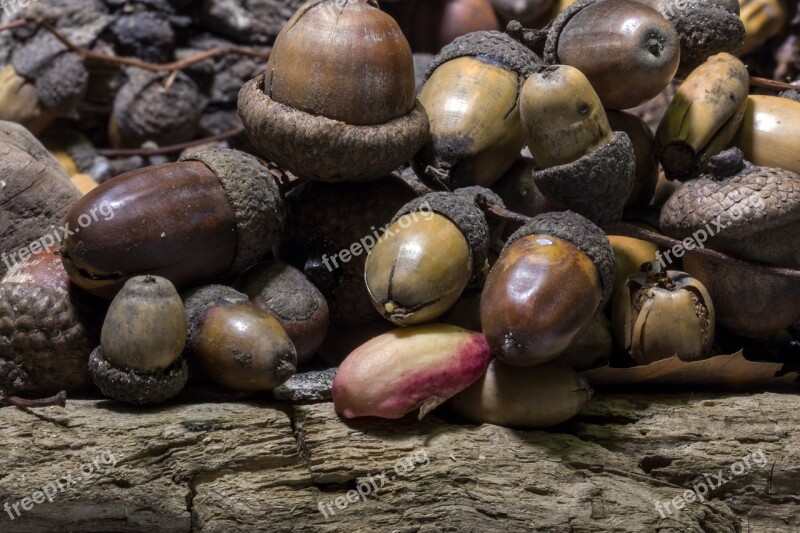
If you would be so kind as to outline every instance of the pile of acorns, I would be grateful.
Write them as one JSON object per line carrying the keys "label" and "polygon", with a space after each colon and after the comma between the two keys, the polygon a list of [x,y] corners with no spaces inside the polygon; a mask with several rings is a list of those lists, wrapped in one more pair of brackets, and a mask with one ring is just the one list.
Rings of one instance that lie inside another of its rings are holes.
{"label": "pile of acorns", "polygon": [[[89,378],[109,397],[135,404],[157,404],[177,396],[189,380],[204,378],[231,389],[269,392],[285,382],[303,365],[339,366],[331,389],[336,410],[344,417],[400,418],[417,409],[420,417],[447,401],[465,420],[537,428],[561,423],[578,413],[592,391],[577,371],[605,365],[644,365],[674,356],[690,362],[716,355],[717,330],[755,339],[768,339],[800,320],[800,157],[800,102],[791,98],[751,94],[749,69],[737,57],[747,41],[736,3],[688,0],[679,4],[625,0],[581,0],[563,9],[545,30],[529,30],[512,20],[505,31],[479,30],[455,38],[430,59],[418,91],[411,47],[399,24],[372,0],[312,0],[301,7],[279,32],[265,70],[240,87],[237,111],[258,158],[243,151],[216,148],[187,152],[177,161],[117,175],[79,199],[63,171],[30,134],[10,123],[0,123],[0,149],[11,188],[21,190],[9,204],[12,222],[26,228],[25,243],[37,238],[35,228],[52,223],[64,228],[59,244],[18,259],[0,285],[0,395],[42,395],[85,386]],[[669,249],[613,233],[624,217],[679,242]],[[654,133],[640,117],[625,111],[669,95]],[[550,2],[530,2],[526,23],[554,9]],[[494,2],[516,17],[522,2]],[[796,6],[781,4],[784,20],[791,20]],[[139,109],[143,123],[156,118]]]}

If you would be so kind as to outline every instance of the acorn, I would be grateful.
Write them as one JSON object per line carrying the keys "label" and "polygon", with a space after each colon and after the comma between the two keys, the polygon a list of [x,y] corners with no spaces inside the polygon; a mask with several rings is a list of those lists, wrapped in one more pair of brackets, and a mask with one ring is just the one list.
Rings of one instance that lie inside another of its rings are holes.
{"label": "acorn", "polygon": [[797,148],[797,140],[800,136],[800,102],[788,98],[762,95],[748,95],[743,119],[733,140],[733,145],[742,150],[746,159],[757,166],[780,168],[796,173],[800,173],[800,152]]}
{"label": "acorn", "polygon": [[470,281],[480,273],[486,261],[489,241],[489,228],[484,215],[470,198],[449,193],[434,192],[413,200],[400,209],[383,236],[370,252],[365,265],[365,280],[373,305],[385,318],[400,326],[420,324],[438,318],[455,304]]}
{"label": "acorn", "polygon": [[627,278],[624,289],[619,292],[613,304],[612,319],[614,338],[638,364],[645,365],[675,356],[687,362],[705,359],[710,355],[715,333],[715,313],[711,297],[703,284],[686,273],[672,270],[664,271],[657,262],[648,271],[633,274]]}
{"label": "acorn", "polygon": [[282,384],[295,374],[297,365],[297,353],[287,333],[273,316],[252,304],[247,296],[229,287],[218,285],[209,285],[189,291],[184,297],[189,334],[187,344],[187,353],[209,379],[221,385],[238,390],[253,391],[270,390]]}
{"label": "acorn", "polygon": [[370,180],[385,176],[410,159],[427,139],[429,125],[425,110],[415,97],[415,81],[411,49],[393,18],[378,9],[376,0],[313,0],[300,8],[281,31],[272,49],[265,74],[248,82],[239,93],[239,112],[251,142],[262,155],[301,178],[332,182]]}
{"label": "acorn", "polygon": [[126,72],[126,80],[116,95],[109,124],[109,138],[114,148],[137,148],[147,141],[152,141],[159,145],[170,145],[187,141],[193,138],[205,105],[197,85],[185,73],[177,73],[166,88],[164,83],[168,75],[155,73],[135,68],[128,68]]}
{"label": "acorn", "polygon": [[679,87],[676,94],[659,125],[656,134],[656,144],[659,158],[668,179],[683,181],[697,177],[703,170],[708,159],[725,149],[732,140],[744,117],[749,89],[749,76],[743,63],[730,54],[722,53],[710,58],[691,73]]}
{"label": "acorn", "polygon": [[555,358],[571,345],[609,298],[614,283],[614,255],[608,240],[603,232],[588,220],[572,212],[540,214],[510,237],[498,261],[489,273],[481,300],[481,321],[483,330],[495,355],[504,362],[519,366],[537,365]]}
{"label": "acorn", "polygon": [[452,189],[473,185],[489,186],[502,176],[514,163],[525,144],[525,132],[520,122],[518,103],[520,88],[525,79],[541,64],[539,58],[530,50],[507,34],[494,31],[480,31],[460,37],[447,46],[435,57],[426,74],[426,80],[419,94],[419,100],[427,111],[430,121],[430,138],[413,159],[413,167],[418,176],[432,187]]}
{"label": "acorn", "polygon": [[603,312],[598,312],[593,319],[562,354],[557,357],[554,362],[565,364],[576,371],[581,371],[609,365],[613,350],[613,339],[611,331],[611,322]]}
{"label": "acorn", "polygon": [[555,3],[555,0],[492,0],[493,5],[500,18],[507,23],[513,20],[518,21],[526,28],[534,27],[538,27],[537,22],[540,18],[548,13]]}
{"label": "acorn", "polygon": [[533,179],[540,191],[562,209],[571,209],[598,224],[604,224],[619,220],[633,185],[635,166],[635,155],[632,143],[626,133],[612,132],[606,114],[598,97],[586,77],[576,68],[564,65],[544,67],[530,76],[523,87],[520,97],[521,121],[527,132],[528,146],[540,170],[532,172]]}
{"label": "acorn", "polygon": [[58,162],[32,134],[21,125],[11,122],[0,121],[0,171],[3,180],[0,189],[0,203],[3,207],[3,223],[0,227],[0,275],[42,247],[51,247],[57,245],[63,235],[57,226],[69,209],[81,196]]}
{"label": "acorn", "polygon": [[[411,19],[403,27],[404,31],[409,38],[413,52],[421,52],[436,53],[457,38],[476,31],[495,31],[501,28],[491,0],[425,0],[414,2],[405,2],[414,6],[410,9]],[[385,2],[381,2],[382,8]]]}
{"label": "acorn", "polygon": [[533,178],[533,172],[539,168],[531,157],[520,157],[514,165],[493,185],[493,189],[501,198],[507,208],[512,211],[530,217],[534,217],[540,214],[558,210],[557,206],[539,190]]}
{"label": "acorn", "polygon": [[710,57],[724,52],[736,56],[740,55],[745,39],[745,27],[739,17],[739,3],[735,0],[640,0],[644,3],[658,10],[675,28],[680,39],[680,64],[676,76],[683,78],[706,61]]}
{"label": "acorn", "polygon": [[41,31],[35,36],[12,51],[9,62],[0,70],[0,120],[20,123],[34,134],[40,133],[57,117],[68,116],[74,111],[86,92],[88,81],[88,74],[81,56],[71,51],[53,35],[48,32]]}
{"label": "acorn", "polygon": [[492,360],[484,376],[468,388],[452,398],[451,403],[455,412],[469,421],[521,428],[546,428],[565,422],[579,413],[593,393],[586,380],[565,364],[557,362],[546,363],[533,368],[520,368],[508,365],[499,360]]}
{"label": "acorn", "polygon": [[55,394],[62,390],[71,391],[82,389],[91,383],[87,365],[90,352],[99,339],[99,326],[103,319],[104,307],[77,289],[70,281],[56,252],[50,249],[39,251],[13,266],[0,282],[0,395],[11,396],[40,397]]}
{"label": "acorn", "polygon": [[[610,234],[608,238],[615,256],[615,265],[614,288],[610,301],[614,301],[619,293],[624,289],[628,278],[632,275],[642,271],[642,268],[656,260],[659,249],[657,245],[648,241]],[[656,228],[646,228],[654,231]],[[665,264],[664,267],[670,266]]]}
{"label": "acorn", "polygon": [[89,370],[95,383],[104,394],[116,400],[138,405],[153,405],[165,402],[177,395],[184,387],[188,379],[188,368],[185,360],[181,358],[187,337],[187,326],[183,304],[174,286],[164,278],[149,275],[135,277],[128,280],[112,302],[102,328],[100,346],[90,355]]}
{"label": "acorn", "polygon": [[331,323],[338,325],[355,325],[373,321],[379,318],[371,302],[364,278],[364,269],[368,253],[380,238],[399,209],[416,196],[412,188],[395,174],[370,182],[332,184],[317,182],[307,182],[295,188],[287,198],[287,231],[280,250],[280,259],[297,268],[322,292],[328,302]]}
{"label": "acorn", "polygon": [[655,148],[655,140],[654,133],[644,121],[637,116],[627,112],[611,110],[607,110],[607,117],[612,130],[625,132],[632,141],[635,157],[634,183],[630,194],[626,202],[625,207],[645,206],[649,203],[655,193],[660,169]]}
{"label": "acorn", "polygon": [[276,318],[289,336],[297,352],[298,365],[308,361],[318,350],[327,334],[329,322],[329,308],[323,295],[300,271],[289,265],[274,260],[261,263],[247,271],[237,282],[235,286],[238,290],[247,295],[255,306]]}
{"label": "acorn", "polygon": [[735,148],[714,158],[713,162],[722,161],[727,165],[710,165],[712,171],[682,185],[662,208],[660,225],[665,234],[685,242],[664,253],[683,258],[683,269],[703,284],[711,295],[719,323],[739,335],[758,338],[769,337],[796,322],[800,315],[800,282],[793,278],[759,273],[728,262],[714,262],[691,251],[696,247],[705,246],[743,260],[796,269],[800,266],[800,176],[784,169],[761,167],[744,164],[741,151]]}
{"label": "acorn", "polygon": [[745,38],[741,53],[745,55],[755,52],[770,39],[778,35],[792,20],[797,7],[797,0],[739,0],[740,16],[745,29]]}
{"label": "acorn", "polygon": [[680,57],[680,40],[673,26],[656,10],[635,0],[581,0],[568,7],[554,20],[547,35],[543,58],[546,63],[570,65],[578,69],[586,76],[597,93],[604,107],[611,109],[629,109],[655,97],[671,82],[678,68]]}
{"label": "acorn", "polygon": [[447,325],[427,325],[397,329],[372,339],[352,352],[340,365],[333,382],[332,393],[336,413],[345,418],[370,417],[397,419],[419,408],[419,420],[454,395],[469,386],[483,375],[492,358],[487,341],[482,334]]}
{"label": "acorn", "polygon": [[78,201],[67,214],[64,222],[71,235],[66,236],[62,249],[64,265],[72,280],[80,287],[95,295],[111,299],[130,277],[147,273],[167,278],[180,289],[211,280],[240,273],[253,265],[276,245],[284,224],[284,206],[275,178],[255,157],[232,150],[208,150],[185,157],[178,162],[140,169],[107,181]]}

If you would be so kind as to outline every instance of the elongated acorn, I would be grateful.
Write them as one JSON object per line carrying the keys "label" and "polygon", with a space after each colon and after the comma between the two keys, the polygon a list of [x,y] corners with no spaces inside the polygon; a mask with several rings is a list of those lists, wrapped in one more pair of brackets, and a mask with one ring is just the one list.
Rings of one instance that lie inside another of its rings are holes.
{"label": "elongated acorn", "polygon": [[427,325],[398,329],[372,339],[352,352],[341,364],[334,380],[332,391],[336,411],[345,418],[370,416],[391,419],[396,419],[418,409],[420,418],[477,380],[486,370],[491,358],[489,347],[482,334],[447,325]]}
{"label": "elongated acorn", "polygon": [[719,153],[729,145],[741,123],[745,113],[749,88],[749,76],[743,63],[730,54],[724,53],[712,57],[691,73],[681,85],[660,123],[655,136],[659,158],[668,179],[684,181],[699,176],[708,158]]}
{"label": "elongated acorn", "polygon": [[746,159],[755,165],[764,167],[781,168],[796,173],[800,173],[800,151],[797,147],[797,140],[800,136],[800,102],[788,98],[762,95],[748,95],[744,117],[733,141],[733,145],[741,149]]}
{"label": "elongated acorn", "polygon": [[546,363],[533,368],[520,368],[508,365],[499,360],[493,360],[484,376],[464,391],[453,397],[451,403],[456,413],[473,422],[493,424],[510,427],[531,428],[546,428],[565,422],[576,415],[593,394],[589,384],[567,365],[557,362]]}

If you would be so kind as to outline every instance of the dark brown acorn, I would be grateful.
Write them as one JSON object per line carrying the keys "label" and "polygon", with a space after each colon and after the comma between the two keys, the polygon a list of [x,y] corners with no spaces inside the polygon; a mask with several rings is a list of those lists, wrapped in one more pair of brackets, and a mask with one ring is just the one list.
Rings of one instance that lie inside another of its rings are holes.
{"label": "dark brown acorn", "polygon": [[542,214],[514,233],[488,276],[481,301],[481,324],[495,355],[506,363],[521,366],[537,365],[555,358],[570,346],[610,296],[613,287],[614,265],[613,251],[604,233],[588,220],[572,212]]}

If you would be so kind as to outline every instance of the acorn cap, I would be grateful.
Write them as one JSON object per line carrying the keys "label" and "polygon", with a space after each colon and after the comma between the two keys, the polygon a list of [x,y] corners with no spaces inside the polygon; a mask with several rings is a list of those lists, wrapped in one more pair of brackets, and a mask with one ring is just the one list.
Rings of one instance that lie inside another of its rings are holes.
{"label": "acorn cap", "polygon": [[81,320],[77,308],[71,304],[67,295],[30,283],[6,283],[0,284],[0,390],[10,395],[43,396],[51,395],[60,391],[80,388],[90,383],[86,368],[88,355],[91,350],[90,337]]}
{"label": "acorn cap", "polygon": [[585,8],[595,3],[600,0],[579,0],[570,5],[559,13],[557,17],[551,22],[546,39],[542,58],[544,62],[549,65],[561,64],[557,53],[560,35],[567,24],[576,14]]}
{"label": "acorn cap", "polygon": [[598,271],[602,285],[602,301],[599,307],[603,307],[610,297],[614,285],[615,265],[615,258],[613,250],[605,233],[591,221],[576,213],[570,211],[545,213],[537,216],[516,231],[507,241],[504,251],[518,240],[531,235],[548,235],[565,240],[576,246],[592,260]]}
{"label": "acorn cap", "polygon": [[[675,9],[676,3],[672,0],[661,0],[655,6],[669,22],[673,23],[681,41],[681,53],[680,64],[676,77],[683,78],[695,68],[706,61],[708,57],[724,51],[738,57],[744,43],[745,29],[738,12],[712,1],[704,0],[681,0],[679,9]],[[735,2],[729,7],[734,7]]]}
{"label": "acorn cap", "polygon": [[761,167],[746,164],[739,172],[727,177],[720,177],[707,173],[694,180],[683,183],[661,209],[660,225],[665,234],[681,239],[689,237],[696,231],[703,230],[715,242],[722,244],[722,248],[734,251],[740,256],[758,261],[773,262],[775,257],[782,257],[781,250],[793,257],[797,256],[797,238],[800,221],[800,176],[784,169]]}
{"label": "acorn cap", "polygon": [[443,48],[433,59],[429,66],[424,79],[427,80],[437,68],[446,62],[456,58],[468,56],[477,57],[484,61],[495,64],[507,70],[516,72],[527,79],[541,64],[541,59],[530,49],[506,33],[498,31],[475,31],[459,37]]}
{"label": "acorn cap", "polygon": [[89,358],[89,370],[93,380],[103,394],[116,400],[136,405],[154,405],[166,402],[181,392],[188,380],[188,367],[185,358],[181,357],[166,369],[150,374],[137,372],[113,366],[106,360],[102,347],[97,347],[91,354]]}
{"label": "acorn cap", "polygon": [[280,239],[285,222],[285,208],[279,188],[272,173],[254,157],[246,153],[233,150],[211,149],[183,156],[179,161],[198,161],[203,163],[218,177],[227,196],[233,212],[236,227],[237,243],[236,256],[228,272],[230,274],[241,272],[258,261],[276,245]]}
{"label": "acorn cap", "polygon": [[250,304],[250,299],[244,294],[228,286],[220,285],[207,285],[189,291],[183,295],[184,303],[189,331],[189,338],[194,337],[200,327],[202,317],[208,308],[221,301],[225,301],[236,304]]}
{"label": "acorn cap", "polygon": [[162,83],[166,75],[129,67],[126,71],[127,79],[116,95],[113,106],[111,135],[115,145],[137,147],[145,141],[152,141],[160,145],[173,144],[191,139],[197,130],[198,123],[204,108],[203,99],[197,86],[191,78],[182,72],[178,74],[167,90]]}
{"label": "acorn cap", "polygon": [[380,178],[390,173],[411,159],[428,138],[429,126],[427,114],[418,100],[409,114],[379,125],[358,126],[304,112],[274,101],[264,91],[264,74],[244,84],[239,94],[238,105],[239,113],[251,142],[262,155],[301,178],[328,182],[363,181]]}
{"label": "acorn cap", "polygon": [[88,73],[80,56],[67,50],[66,46],[49,33],[41,33],[14,51],[11,57],[11,63],[15,71],[35,84],[38,101],[44,108],[62,115],[70,113],[83,97],[88,85]]}
{"label": "acorn cap", "polygon": [[602,225],[621,220],[624,206],[633,187],[635,168],[635,155],[632,142],[626,133],[614,132],[613,141],[571,163],[533,171],[532,176],[537,187],[545,196],[561,207],[572,210],[588,218],[596,224]]}
{"label": "acorn cap", "polygon": [[477,276],[481,271],[488,255],[489,243],[489,226],[483,211],[477,207],[473,199],[469,194],[461,195],[445,192],[433,192],[412,200],[400,209],[391,221],[392,225],[405,215],[416,212],[433,212],[444,216],[456,225],[462,232],[468,243],[472,257],[472,277]]}

